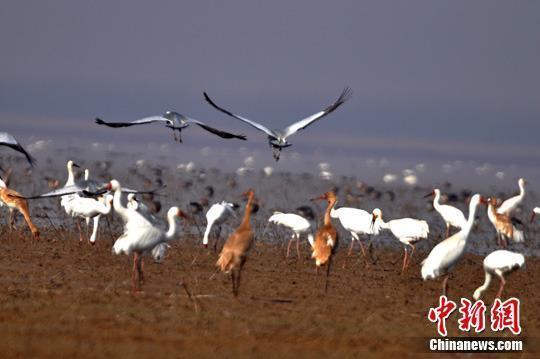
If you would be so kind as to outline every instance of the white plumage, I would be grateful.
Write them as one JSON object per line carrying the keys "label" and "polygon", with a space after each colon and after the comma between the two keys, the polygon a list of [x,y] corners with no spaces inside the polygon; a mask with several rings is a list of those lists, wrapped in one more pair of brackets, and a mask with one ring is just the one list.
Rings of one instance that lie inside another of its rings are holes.
{"label": "white plumage", "polygon": [[290,229],[293,233],[292,237],[289,241],[287,249],[287,257],[289,256],[290,250],[290,246],[293,240],[297,240],[297,254],[300,258],[299,243],[301,235],[306,234],[312,248],[314,244],[314,239],[311,230],[311,223],[305,218],[297,214],[293,213],[284,213],[276,211],[268,220],[269,222],[281,225]]}
{"label": "white plumage", "polygon": [[506,215],[510,216],[515,210],[522,202],[524,198],[525,194],[525,185],[527,182],[521,177],[518,181],[518,185],[521,192],[516,196],[510,198],[504,201],[497,209],[497,213]]}
{"label": "white plumage", "polygon": [[349,88],[345,88],[339,97],[334,103],[322,110],[304,119],[294,123],[289,126],[279,130],[271,129],[266,126],[233,113],[219,106],[212,101],[206,92],[204,92],[204,96],[207,102],[213,107],[219,111],[224,113],[245,123],[266,134],[268,139],[268,143],[273,150],[273,156],[276,161],[279,161],[280,153],[283,148],[291,146],[291,145],[287,140],[288,137],[307,127],[318,120],[324,117],[335,110],[345,102],[351,96],[351,91]]}
{"label": "white plumage", "polygon": [[203,244],[206,248],[208,246],[209,236],[213,226],[216,224],[218,231],[215,244],[214,249],[216,249],[218,239],[221,232],[221,226],[229,217],[235,213],[234,211],[238,206],[232,203],[224,201],[217,203],[213,204],[209,209],[206,214],[207,224],[203,238]]}
{"label": "white plumage", "polygon": [[176,216],[185,217],[185,214],[176,207],[171,207],[167,213],[167,218],[169,225],[168,231],[164,232],[155,226],[147,219],[135,210],[124,207],[121,202],[121,186],[118,181],[113,180],[108,184],[107,188],[114,191],[114,206],[115,210],[120,216],[125,224],[124,228],[124,232],[115,242],[112,250],[115,255],[124,254],[129,255],[134,254],[134,262],[132,278],[133,280],[133,290],[139,290],[143,279],[142,266],[142,255],[149,253],[156,255],[163,253],[166,247],[157,248],[153,254],[152,251],[159,245],[175,238],[176,234]]}
{"label": "white plumage", "polygon": [[[382,212],[378,207],[372,211],[372,223],[374,228],[385,229],[389,229],[394,236],[402,243],[404,244],[404,258],[402,268],[402,273],[406,270],[414,253],[415,249],[414,243],[427,238],[429,234],[429,226],[427,222],[423,220],[408,218],[397,219],[385,222],[382,217]],[[408,254],[407,246],[412,249],[410,256]]]}
{"label": "white plumage", "polygon": [[348,252],[349,256],[352,252],[354,241],[358,241],[362,252],[363,256],[366,257],[365,249],[358,235],[365,235],[370,236],[379,234],[379,226],[372,226],[372,214],[364,210],[356,208],[346,207],[342,207],[337,209],[331,208],[330,217],[339,219],[339,220],[344,229],[351,234],[351,244]]}
{"label": "white plumage", "polygon": [[475,194],[471,199],[469,206],[469,215],[466,226],[458,232],[436,245],[431,251],[426,259],[422,263],[421,274],[423,279],[434,279],[444,275],[443,288],[443,294],[446,294],[447,286],[448,274],[456,264],[463,254],[470,232],[474,222],[477,207],[481,200],[480,194]]}
{"label": "white plumage", "polygon": [[448,205],[444,205],[440,203],[441,194],[439,189],[434,189],[431,195],[434,195],[433,206],[435,210],[439,213],[445,222],[446,226],[446,238],[449,234],[450,227],[461,229],[465,226],[467,221],[462,211],[455,207]]}
{"label": "white plumage", "polygon": [[522,254],[513,252],[506,250],[497,250],[487,255],[483,262],[483,265],[485,273],[485,280],[482,286],[478,287],[473,294],[474,299],[478,300],[483,292],[487,289],[491,281],[493,275],[497,275],[500,279],[500,287],[496,297],[501,297],[504,286],[506,282],[504,275],[524,266],[525,262],[525,258]]}

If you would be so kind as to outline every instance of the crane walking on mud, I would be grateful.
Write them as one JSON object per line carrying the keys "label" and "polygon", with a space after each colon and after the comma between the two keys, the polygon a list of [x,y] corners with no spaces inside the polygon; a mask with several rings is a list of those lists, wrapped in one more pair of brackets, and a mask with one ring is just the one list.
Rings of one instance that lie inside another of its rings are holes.
{"label": "crane walking on mud", "polygon": [[317,274],[320,266],[326,265],[327,267],[325,285],[325,292],[327,292],[333,254],[337,245],[338,237],[338,233],[331,221],[330,213],[337,201],[336,195],[332,190],[318,197],[311,200],[327,200],[328,204],[325,212],[323,225],[316,234],[315,241],[313,247],[312,258],[314,258],[317,270]]}
{"label": "crane walking on mud", "polygon": [[216,264],[222,272],[230,273],[231,277],[233,296],[238,297],[242,269],[247,259],[247,254],[252,245],[253,239],[253,231],[251,225],[250,220],[255,198],[254,191],[251,189],[242,194],[248,198],[243,219],[239,227],[229,237],[225,243],[217,261]]}

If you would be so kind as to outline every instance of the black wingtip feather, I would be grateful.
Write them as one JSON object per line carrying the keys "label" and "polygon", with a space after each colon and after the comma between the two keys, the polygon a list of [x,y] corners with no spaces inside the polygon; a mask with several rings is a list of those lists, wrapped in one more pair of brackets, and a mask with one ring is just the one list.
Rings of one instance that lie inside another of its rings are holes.
{"label": "black wingtip feather", "polygon": [[95,119],[95,123],[100,125],[104,125],[106,124],[105,121],[101,120],[103,119],[97,118]]}

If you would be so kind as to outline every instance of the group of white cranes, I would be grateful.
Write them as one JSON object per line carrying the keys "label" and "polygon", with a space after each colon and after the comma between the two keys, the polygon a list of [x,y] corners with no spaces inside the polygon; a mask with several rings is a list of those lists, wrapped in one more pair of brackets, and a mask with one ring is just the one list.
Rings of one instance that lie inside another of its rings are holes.
{"label": "group of white cranes", "polygon": [[[176,217],[188,218],[178,207],[171,207],[166,215],[170,227],[166,232],[156,227],[157,220],[143,203],[136,200],[134,190],[123,189],[117,180],[112,180],[103,187],[89,178],[89,169],[85,170],[84,180],[77,180],[74,171],[74,167],[80,167],[71,160],[66,163],[68,177],[64,187],[39,196],[28,198],[61,196],[61,204],[67,214],[77,219],[85,218],[88,227],[90,219],[94,222],[92,234],[88,239],[92,245],[97,239],[99,217],[108,215],[114,209],[124,221],[124,233],[114,242],[113,249],[114,254],[133,254],[133,289],[139,291],[143,278],[142,263],[144,255],[151,254],[157,262],[162,260],[168,247],[167,241],[177,238]],[[516,229],[511,216],[524,200],[526,180],[519,179],[520,194],[508,199],[498,206],[495,198],[486,198],[476,193],[470,200],[468,218],[456,207],[440,203],[441,193],[439,189],[435,189],[427,196],[434,196],[433,207],[440,214],[446,225],[446,239],[437,244],[422,263],[421,275],[424,280],[443,277],[443,294],[446,294],[449,275],[463,254],[474,223],[477,209],[480,204],[487,204],[487,213],[496,230],[501,245],[507,246],[507,238],[519,243],[524,240],[523,231]],[[327,209],[329,218],[338,219],[342,226],[351,236],[351,244],[347,255],[351,255],[355,241],[359,243],[362,254],[367,260],[367,253],[360,237],[370,237],[379,235],[384,230],[389,230],[404,246],[404,254],[401,272],[406,272],[414,253],[416,242],[427,238],[430,232],[427,221],[410,218],[403,218],[384,221],[380,208],[376,208],[369,212],[358,208],[346,207],[335,208],[338,198],[334,198],[331,206]],[[496,250],[484,259],[485,283],[474,292],[474,298],[479,298],[488,286],[493,275],[497,275],[502,283],[497,295],[501,296],[505,281],[504,275],[524,265],[524,255],[506,250]],[[275,212],[267,221],[289,228],[293,233],[287,247],[288,258],[292,242],[296,239],[296,250],[300,258],[300,238],[305,235],[311,247],[315,248],[313,216],[307,219],[296,213]],[[206,213],[207,225],[202,242],[207,248],[212,228],[217,227],[216,239],[214,243],[215,250],[221,233],[221,226],[230,218],[235,216],[236,204],[230,202],[222,201],[212,205]],[[122,205],[121,195],[123,191],[129,193],[126,206]],[[77,221],[80,240],[84,240],[79,221]],[[535,214],[540,213],[540,207],[533,210],[532,222]],[[457,232],[450,236],[451,227],[458,228]]]}

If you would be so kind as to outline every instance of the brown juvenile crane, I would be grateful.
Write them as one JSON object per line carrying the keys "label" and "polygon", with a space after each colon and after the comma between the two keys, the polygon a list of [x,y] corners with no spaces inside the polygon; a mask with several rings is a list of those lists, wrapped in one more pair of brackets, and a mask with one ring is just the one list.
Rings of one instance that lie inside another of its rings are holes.
{"label": "brown juvenile crane", "polygon": [[246,205],[244,217],[239,227],[229,237],[225,243],[217,261],[216,264],[221,270],[223,272],[231,274],[232,288],[233,294],[236,298],[238,295],[242,268],[246,261],[248,252],[253,242],[253,231],[250,223],[250,219],[253,209],[255,197],[252,188],[242,195],[247,196],[248,200]]}
{"label": "brown juvenile crane", "polygon": [[312,258],[314,258],[317,269],[321,266],[327,265],[325,288],[325,293],[328,288],[328,282],[333,252],[334,254],[338,239],[338,233],[331,221],[330,213],[337,201],[336,195],[332,190],[318,197],[311,200],[319,200],[323,199],[327,200],[328,204],[325,212],[323,226],[318,230],[312,250]]}
{"label": "brown juvenile crane", "polygon": [[21,194],[14,190],[7,188],[6,183],[0,179],[0,201],[5,204],[9,207],[10,229],[12,229],[14,223],[13,210],[16,209],[23,215],[27,223],[29,228],[33,235],[36,240],[39,240],[39,231],[32,221],[29,212],[29,208],[26,199],[22,198]]}
{"label": "brown juvenile crane", "polygon": [[490,221],[493,225],[497,233],[498,245],[506,248],[508,244],[507,241],[509,239],[515,242],[524,242],[524,236],[523,231],[518,230],[514,225],[510,216],[506,214],[499,213],[495,207],[496,199],[492,197],[482,202],[488,205],[488,217]]}

